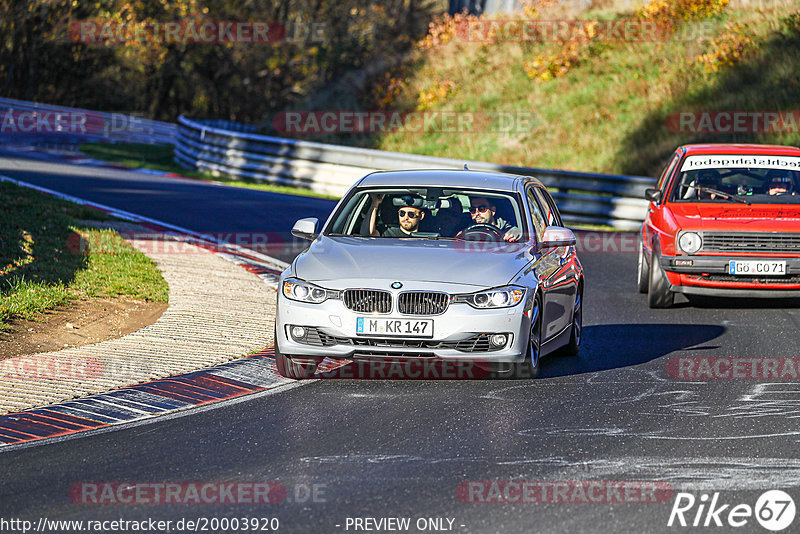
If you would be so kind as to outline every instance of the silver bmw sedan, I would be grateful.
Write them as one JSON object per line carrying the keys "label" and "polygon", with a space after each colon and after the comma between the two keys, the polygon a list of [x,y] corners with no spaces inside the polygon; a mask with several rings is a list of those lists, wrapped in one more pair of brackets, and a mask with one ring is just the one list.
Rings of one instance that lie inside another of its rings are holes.
{"label": "silver bmw sedan", "polygon": [[313,241],[281,275],[275,329],[275,350],[278,371],[287,378],[311,378],[324,358],[376,361],[422,359],[441,361],[479,362],[492,368],[495,374],[517,377],[536,377],[541,357],[557,350],[576,355],[581,341],[584,273],[575,251],[576,236],[563,225],[554,201],[540,181],[531,177],[465,170],[410,170],[372,173],[357,181],[340,201],[320,231],[317,218],[297,220],[292,235]]}

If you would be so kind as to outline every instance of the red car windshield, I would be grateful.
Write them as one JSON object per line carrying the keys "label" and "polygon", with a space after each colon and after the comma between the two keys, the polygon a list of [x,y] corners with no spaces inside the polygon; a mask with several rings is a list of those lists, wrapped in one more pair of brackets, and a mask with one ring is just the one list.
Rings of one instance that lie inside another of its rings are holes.
{"label": "red car windshield", "polygon": [[721,168],[708,168],[684,171],[679,174],[670,196],[670,201],[709,202],[726,202],[745,201],[752,204],[800,204],[800,173],[794,170],[771,168],[739,168],[723,167]]}

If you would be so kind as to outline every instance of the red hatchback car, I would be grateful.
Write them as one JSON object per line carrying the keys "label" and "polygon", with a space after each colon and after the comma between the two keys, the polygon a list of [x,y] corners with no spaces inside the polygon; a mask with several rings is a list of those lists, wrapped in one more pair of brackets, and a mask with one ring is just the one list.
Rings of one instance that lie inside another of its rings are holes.
{"label": "red hatchback car", "polygon": [[786,146],[734,144],[700,144],[680,146],[670,158],[659,178],[656,188],[646,190],[645,196],[650,202],[640,236],[641,243],[638,262],[638,290],[647,295],[650,308],[664,308],[673,305],[674,294],[745,297],[800,297],[800,148]]}

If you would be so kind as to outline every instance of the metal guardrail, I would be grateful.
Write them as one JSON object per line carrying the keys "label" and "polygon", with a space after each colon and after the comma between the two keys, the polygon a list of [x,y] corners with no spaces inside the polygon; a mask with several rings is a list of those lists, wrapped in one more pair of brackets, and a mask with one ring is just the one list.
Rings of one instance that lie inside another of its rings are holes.
{"label": "metal guardrail", "polygon": [[647,203],[643,198],[644,190],[656,181],[649,177],[599,174],[512,166],[342,146],[258,135],[253,126],[222,120],[192,120],[181,116],[177,125],[128,115],[51,105],[0,97],[0,141],[64,145],[98,141],[175,144],[175,160],[183,166],[235,178],[251,179],[304,188],[333,195],[342,195],[358,178],[377,170],[430,169],[462,169],[465,163],[472,169],[537,177],[552,191],[564,218],[569,223],[609,225],[619,229],[637,229],[644,217]]}
{"label": "metal guardrail", "polygon": [[175,146],[175,160],[185,167],[241,179],[251,179],[309,189],[326,194],[341,195],[358,179],[375,170],[430,169],[442,168],[461,169],[466,163],[471,170],[481,170],[538,177],[552,192],[564,219],[569,223],[606,225],[625,230],[636,230],[644,219],[647,203],[643,197],[645,188],[655,185],[655,179],[641,176],[610,175],[501,165],[487,162],[469,161],[342,146],[274,137],[255,134],[253,127],[227,121],[194,120],[180,116]]}
{"label": "metal guardrail", "polygon": [[118,142],[130,142],[152,144],[174,144],[178,127],[174,124],[146,119],[122,113],[112,113],[38,103],[0,97],[0,139],[7,142],[22,142],[34,144],[57,144],[66,145],[97,141]]}

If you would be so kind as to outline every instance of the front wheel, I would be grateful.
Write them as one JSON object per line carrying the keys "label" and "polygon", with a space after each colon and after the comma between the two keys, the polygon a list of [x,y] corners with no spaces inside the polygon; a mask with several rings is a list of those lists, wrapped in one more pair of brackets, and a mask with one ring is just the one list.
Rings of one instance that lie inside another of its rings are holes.
{"label": "front wheel", "polygon": [[528,345],[526,357],[524,362],[514,364],[514,378],[536,378],[539,372],[540,366],[541,344],[542,320],[542,312],[541,297],[537,294],[534,300],[533,306],[531,310],[531,324],[528,339]]}
{"label": "front wheel", "polygon": [[291,356],[281,353],[278,345],[277,326],[276,324],[274,343],[276,366],[278,373],[285,378],[296,379],[304,379],[311,378],[315,373],[319,364],[324,359],[319,357],[305,357]]}
{"label": "front wheel", "polygon": [[668,308],[672,306],[674,302],[674,294],[670,289],[670,285],[665,274],[658,261],[655,249],[651,257],[651,265],[649,270],[648,299],[648,304],[650,308]]}
{"label": "front wheel", "polygon": [[573,310],[573,318],[569,343],[563,348],[563,354],[573,356],[578,354],[580,347],[582,332],[582,320],[583,288],[579,287],[577,292]]}
{"label": "front wheel", "polygon": [[644,247],[640,245],[638,256],[638,262],[637,283],[638,291],[643,294],[648,292],[649,276],[649,266],[645,256]]}
{"label": "front wheel", "polygon": [[284,355],[276,352],[276,365],[279,374],[287,378],[294,379],[304,379],[311,378],[316,372],[319,362],[323,358],[306,358]]}

